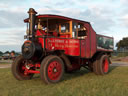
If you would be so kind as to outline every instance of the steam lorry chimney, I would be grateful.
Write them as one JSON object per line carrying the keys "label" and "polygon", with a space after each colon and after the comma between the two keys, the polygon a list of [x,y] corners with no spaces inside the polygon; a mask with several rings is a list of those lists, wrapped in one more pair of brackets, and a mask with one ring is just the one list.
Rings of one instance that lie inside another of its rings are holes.
{"label": "steam lorry chimney", "polygon": [[22,46],[22,55],[25,59],[30,60],[36,61],[40,59],[42,55],[43,50],[42,49],[41,44],[38,43],[35,39],[35,30],[36,32],[35,28],[36,16],[37,12],[32,8],[30,8],[28,12],[29,16],[29,31],[28,36],[29,34],[29,40],[26,40]]}
{"label": "steam lorry chimney", "polygon": [[29,16],[29,33],[30,39],[29,37],[30,40],[35,38],[35,32],[34,34],[35,30],[35,26],[36,16],[37,12],[32,8],[30,8],[28,12]]}

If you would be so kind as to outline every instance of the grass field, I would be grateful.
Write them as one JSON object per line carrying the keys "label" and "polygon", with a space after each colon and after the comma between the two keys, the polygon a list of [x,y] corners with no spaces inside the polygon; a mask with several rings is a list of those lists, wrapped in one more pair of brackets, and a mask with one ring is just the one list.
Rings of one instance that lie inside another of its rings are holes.
{"label": "grass field", "polygon": [[108,74],[104,76],[98,76],[84,69],[81,70],[70,74],[65,74],[64,79],[64,80],[60,82],[61,83],[47,85],[43,83],[40,79],[39,75],[35,75],[33,79],[31,80],[21,81],[17,81],[12,75],[10,69],[0,69],[0,96],[128,96],[128,67],[111,67],[111,72]]}
{"label": "grass field", "polygon": [[0,62],[0,64],[10,64],[10,62]]}
{"label": "grass field", "polygon": [[10,60],[0,60],[0,64],[11,64],[13,62]]}

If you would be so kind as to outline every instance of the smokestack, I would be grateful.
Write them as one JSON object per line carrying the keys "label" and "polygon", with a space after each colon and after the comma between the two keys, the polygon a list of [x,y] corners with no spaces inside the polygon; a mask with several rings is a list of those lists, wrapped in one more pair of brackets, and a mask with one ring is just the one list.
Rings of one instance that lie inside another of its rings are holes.
{"label": "smokestack", "polygon": [[35,30],[35,26],[36,16],[37,12],[32,8],[30,8],[28,12],[29,16],[29,35],[31,35],[33,40],[34,36],[35,38],[34,34]]}

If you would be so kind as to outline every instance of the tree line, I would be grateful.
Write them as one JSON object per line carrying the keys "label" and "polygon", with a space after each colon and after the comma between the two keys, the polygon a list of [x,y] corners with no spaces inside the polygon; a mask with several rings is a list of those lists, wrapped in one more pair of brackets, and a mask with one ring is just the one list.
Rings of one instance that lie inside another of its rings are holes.
{"label": "tree line", "polygon": [[9,52],[9,51],[4,52],[0,51],[0,56],[2,56],[4,54],[12,53],[16,53],[14,50],[12,51]]}
{"label": "tree line", "polygon": [[128,51],[128,37],[126,37],[124,38],[118,42],[117,42],[116,46],[118,51]]}

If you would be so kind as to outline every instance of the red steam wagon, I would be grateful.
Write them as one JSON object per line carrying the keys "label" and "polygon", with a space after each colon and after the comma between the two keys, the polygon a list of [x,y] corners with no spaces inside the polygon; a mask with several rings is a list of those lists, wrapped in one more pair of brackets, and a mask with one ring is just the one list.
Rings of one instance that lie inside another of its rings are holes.
{"label": "red steam wagon", "polygon": [[27,33],[24,37],[26,40],[22,46],[22,55],[18,56],[14,61],[12,65],[12,72],[15,78],[19,80],[27,80],[32,78],[34,74],[40,74],[41,80],[48,84],[51,83],[56,83],[63,79],[62,78],[65,71],[66,72],[71,72],[77,70],[78,70],[82,67],[88,68],[88,69],[92,71],[96,74],[99,75],[103,75],[108,73],[109,71],[109,64],[111,63],[109,58],[111,55],[112,50],[113,52],[113,39],[114,38],[101,35],[96,34],[96,33],[93,29],[90,23],[85,21],[74,19],[62,16],[56,15],[49,15],[51,14],[45,15],[35,15],[38,13],[32,8],[30,8],[28,12],[29,16],[29,18],[25,19],[24,22],[27,23]]}

